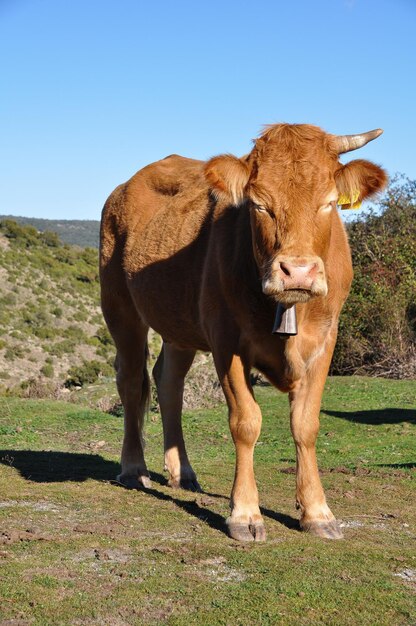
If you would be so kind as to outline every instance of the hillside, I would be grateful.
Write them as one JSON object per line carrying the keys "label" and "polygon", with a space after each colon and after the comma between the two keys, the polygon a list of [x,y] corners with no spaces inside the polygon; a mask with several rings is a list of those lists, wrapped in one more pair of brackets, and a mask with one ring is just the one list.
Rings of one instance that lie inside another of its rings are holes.
{"label": "hillside", "polygon": [[28,385],[32,379],[42,378],[64,382],[70,372],[73,376],[77,373],[70,370],[86,363],[91,368],[107,373],[113,373],[109,364],[114,353],[108,334],[104,326],[99,304],[98,255],[96,249],[88,248],[82,249],[61,243],[56,234],[50,232],[40,233],[32,226],[21,226],[10,220],[2,220],[0,226],[0,385],[3,388]]}
{"label": "hillside", "polygon": [[98,248],[99,242],[99,230],[100,222],[96,220],[57,220],[16,216],[4,215],[0,215],[0,221],[11,220],[26,226],[32,226],[41,232],[50,231],[57,233],[62,242],[72,245],[77,245],[81,247],[89,247]]}

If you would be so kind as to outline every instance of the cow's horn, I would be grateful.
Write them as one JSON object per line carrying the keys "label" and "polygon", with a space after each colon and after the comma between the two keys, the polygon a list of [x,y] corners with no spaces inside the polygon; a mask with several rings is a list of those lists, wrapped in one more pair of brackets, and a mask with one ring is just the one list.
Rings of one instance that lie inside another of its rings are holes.
{"label": "cow's horn", "polygon": [[345,153],[362,147],[371,141],[377,138],[383,133],[383,129],[376,129],[360,134],[352,135],[334,136],[335,142],[336,147],[339,154]]}

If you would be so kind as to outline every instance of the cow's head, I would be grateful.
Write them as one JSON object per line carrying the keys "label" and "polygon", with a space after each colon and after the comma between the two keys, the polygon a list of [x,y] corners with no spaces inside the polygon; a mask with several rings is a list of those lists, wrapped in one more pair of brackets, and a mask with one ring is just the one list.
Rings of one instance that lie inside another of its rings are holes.
{"label": "cow's head", "polygon": [[344,165],[339,162],[339,155],[358,148],[380,135],[382,130],[372,131],[360,135],[340,136],[330,135],[315,126],[278,124],[266,128],[249,155],[240,159],[232,155],[216,156],[205,164],[205,174],[214,193],[228,202],[250,210],[253,248],[265,294],[286,304],[306,301],[315,296],[324,296],[327,292],[325,265],[328,252],[333,215],[340,196],[351,198],[351,203],[368,198],[383,189],[387,181],[386,172],[376,165],[366,160],[356,160]]}

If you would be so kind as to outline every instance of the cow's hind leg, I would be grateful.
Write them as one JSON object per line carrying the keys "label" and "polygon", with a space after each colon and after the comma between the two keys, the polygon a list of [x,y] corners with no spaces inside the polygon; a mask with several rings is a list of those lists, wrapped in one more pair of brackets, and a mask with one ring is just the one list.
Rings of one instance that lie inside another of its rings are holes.
{"label": "cow's hind leg", "polygon": [[121,474],[116,478],[126,487],[135,489],[152,487],[144,457],[142,432],[144,418],[150,394],[150,384],[147,369],[147,339],[148,327],[144,325],[129,297],[115,303],[114,298],[108,297],[103,303],[103,311],[110,331],[115,342],[117,353],[115,365],[117,385],[124,410],[124,434],[121,457]]}
{"label": "cow's hind leg", "polygon": [[289,397],[291,413],[291,428],[296,448],[297,463],[296,474],[296,499],[297,505],[301,512],[300,524],[302,529],[320,537],[331,539],[339,539],[343,536],[338,524],[327,503],[319,475],[316,454],[316,441],[319,429],[319,418],[321,399],[333,349],[328,348],[328,351],[320,356],[297,384],[296,388],[290,392]]}
{"label": "cow's hind leg", "polygon": [[164,343],[160,354],[153,370],[153,375],[156,383],[163,424],[164,438],[164,448],[165,468],[169,474],[168,484],[176,489],[180,487],[194,491],[201,491],[195,474],[190,464],[185,447],[181,421],[184,383],[184,379],[193,361],[195,354],[195,350],[181,350],[168,343]]}

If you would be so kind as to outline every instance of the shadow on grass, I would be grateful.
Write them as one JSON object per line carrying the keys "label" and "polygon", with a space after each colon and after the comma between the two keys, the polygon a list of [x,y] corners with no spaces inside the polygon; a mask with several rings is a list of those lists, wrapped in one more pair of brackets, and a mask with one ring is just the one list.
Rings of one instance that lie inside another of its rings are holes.
{"label": "shadow on grass", "polygon": [[78,482],[92,478],[98,480],[112,480],[119,471],[119,464],[113,461],[109,461],[97,454],[88,454],[53,451],[9,450],[0,450],[0,462],[4,465],[14,467],[23,478],[35,482],[44,483],[73,481]]}
{"label": "shadow on grass", "polygon": [[298,519],[286,514],[281,513],[270,510],[260,506],[260,508],[262,515],[267,517],[281,524],[291,530],[295,530],[301,532],[300,524]]}
{"label": "shadow on grass", "polygon": [[205,523],[212,529],[220,531],[227,535],[224,517],[209,509],[200,505],[194,500],[184,500],[164,493],[152,488],[145,490],[143,491],[147,494],[151,495],[161,501],[173,503],[190,515],[194,516],[201,522]]}
{"label": "shadow on grass", "polygon": [[395,408],[386,408],[384,409],[356,411],[335,411],[322,409],[322,413],[330,416],[339,417],[348,421],[371,425],[392,424],[396,424],[404,422],[416,423],[416,410]]}
{"label": "shadow on grass", "polygon": [[409,462],[407,463],[401,463],[381,464],[375,464],[376,467],[381,467],[397,469],[416,469],[416,462]]}
{"label": "shadow on grass", "polygon": [[[90,479],[101,481],[112,481],[119,472],[120,468],[119,464],[105,459],[97,454],[88,454],[50,451],[10,450],[0,450],[0,462],[4,465],[15,468],[25,480],[41,483],[64,482],[78,482]],[[210,527],[226,534],[225,520],[222,516],[199,504],[194,500],[186,500],[163,493],[153,488],[144,490],[144,493],[148,494],[161,501],[171,502]],[[262,514],[290,529],[299,529],[299,521],[290,516],[262,508]],[[161,474],[150,472],[150,477],[152,481],[162,486],[167,486],[167,479]],[[212,493],[203,491],[201,495],[217,498],[224,498],[221,494]]]}

